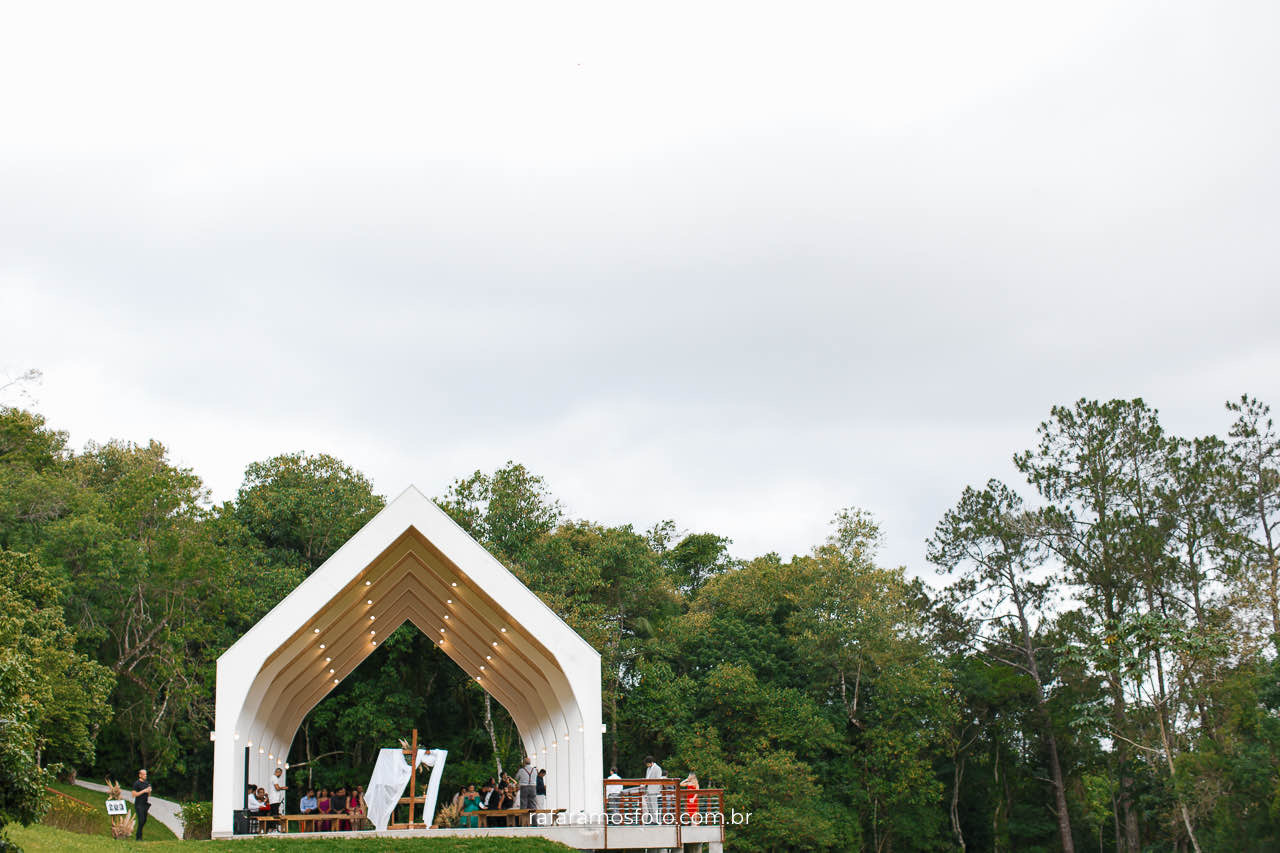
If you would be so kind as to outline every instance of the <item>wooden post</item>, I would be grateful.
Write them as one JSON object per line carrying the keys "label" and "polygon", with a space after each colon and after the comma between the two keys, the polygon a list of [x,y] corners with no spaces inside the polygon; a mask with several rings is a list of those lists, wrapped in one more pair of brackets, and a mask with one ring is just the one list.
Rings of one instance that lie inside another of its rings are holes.
{"label": "wooden post", "polygon": [[[416,760],[418,748],[418,731],[415,727],[412,732],[411,748],[409,752],[409,762],[411,769],[409,801],[408,827],[411,829],[415,827],[414,813],[415,809],[416,771]],[[424,820],[427,818],[424,814]]]}

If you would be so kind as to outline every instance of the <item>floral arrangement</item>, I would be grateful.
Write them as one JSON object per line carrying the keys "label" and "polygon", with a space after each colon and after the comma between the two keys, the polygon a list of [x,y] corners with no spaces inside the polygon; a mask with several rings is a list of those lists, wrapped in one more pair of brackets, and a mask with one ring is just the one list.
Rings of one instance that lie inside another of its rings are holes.
{"label": "floral arrangement", "polygon": [[[131,811],[123,815],[116,815],[112,817],[111,824],[112,838],[117,839],[129,839],[135,832],[135,817]],[[120,784],[108,778],[105,780],[108,790],[108,800],[123,800]]]}
{"label": "floral arrangement", "polygon": [[458,821],[461,815],[460,806],[450,803],[440,808],[433,826],[437,828],[444,828],[453,827]]}

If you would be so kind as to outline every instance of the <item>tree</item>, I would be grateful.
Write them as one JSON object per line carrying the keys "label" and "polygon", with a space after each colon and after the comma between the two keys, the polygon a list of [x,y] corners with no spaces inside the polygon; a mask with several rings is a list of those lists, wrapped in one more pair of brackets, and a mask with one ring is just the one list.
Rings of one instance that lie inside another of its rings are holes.
{"label": "tree", "polygon": [[1055,579],[1041,571],[1045,556],[1033,534],[1038,524],[1035,514],[1025,511],[1022,499],[1001,481],[990,480],[981,492],[967,486],[956,507],[946,513],[928,543],[929,559],[949,573],[962,572],[947,592],[958,607],[972,614],[973,634],[979,653],[1028,677],[1033,685],[1039,732],[1047,752],[1056,821],[1063,853],[1074,853],[1066,786],[1057,740],[1048,707],[1047,682],[1039,662],[1044,650],[1040,627],[1048,607],[1059,593]]}
{"label": "tree", "polygon": [[48,570],[29,555],[0,550],[0,830],[6,822],[31,823],[44,811],[43,788],[47,780],[41,757],[74,764],[92,760],[98,726],[111,717],[107,698],[114,680],[111,671],[74,650],[75,638],[63,620],[60,592]]}
{"label": "tree", "polygon": [[384,499],[373,492],[372,485],[365,476],[345,463],[329,455],[298,452],[278,456],[248,465],[235,507],[238,520],[261,544],[282,559],[299,559],[309,572],[317,568],[385,505]]}
{"label": "tree", "polygon": [[1280,635],[1280,438],[1270,414],[1270,407],[1245,394],[1238,402],[1227,402],[1227,409],[1238,416],[1230,431],[1230,448],[1236,473],[1235,505],[1246,532],[1237,539],[1239,553],[1246,568],[1245,576],[1246,590],[1261,598],[1270,619],[1270,630],[1273,635]]}
{"label": "tree", "polygon": [[673,615],[678,607],[672,582],[646,540],[629,526],[607,527],[587,522],[568,522],[526,549],[526,562],[518,571],[519,577],[602,655],[602,689],[612,734],[609,745],[612,763],[618,761],[618,700],[647,638],[652,636],[661,621]]}
{"label": "tree", "polygon": [[74,489],[68,470],[67,433],[47,428],[45,419],[38,414],[15,408],[0,407],[0,547],[27,551],[40,541],[47,524],[63,515],[68,509]]}
{"label": "tree", "polygon": [[436,503],[471,535],[508,566],[520,565],[527,558],[532,547],[559,524],[563,515],[560,505],[550,494],[542,477],[534,474],[522,465],[510,461],[491,475],[476,471],[468,477],[456,479]]}
{"label": "tree", "polygon": [[647,538],[662,562],[671,573],[675,586],[687,597],[695,596],[700,588],[711,578],[732,569],[735,565],[727,550],[732,540],[710,533],[686,534],[675,546],[668,546],[675,533],[675,523],[668,521],[655,526]]}

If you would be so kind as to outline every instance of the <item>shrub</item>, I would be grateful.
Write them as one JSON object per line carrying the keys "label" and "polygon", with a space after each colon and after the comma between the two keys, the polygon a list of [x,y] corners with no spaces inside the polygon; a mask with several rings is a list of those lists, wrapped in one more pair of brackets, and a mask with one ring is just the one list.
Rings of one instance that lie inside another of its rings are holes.
{"label": "shrub", "polygon": [[211,802],[188,802],[180,804],[180,818],[183,824],[183,840],[207,840],[211,838],[212,811]]}

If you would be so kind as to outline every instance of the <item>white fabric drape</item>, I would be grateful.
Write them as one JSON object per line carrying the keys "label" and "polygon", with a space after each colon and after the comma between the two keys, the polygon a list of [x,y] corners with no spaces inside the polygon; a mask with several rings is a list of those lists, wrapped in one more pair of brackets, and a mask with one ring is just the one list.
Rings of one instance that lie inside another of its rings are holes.
{"label": "white fabric drape", "polygon": [[[384,748],[380,752],[365,793],[369,819],[377,830],[385,831],[396,806],[403,796],[413,771],[406,761],[402,749]],[[434,816],[440,777],[447,751],[418,749],[415,766],[422,765],[433,768],[426,794],[426,804],[423,820],[429,824]]]}

